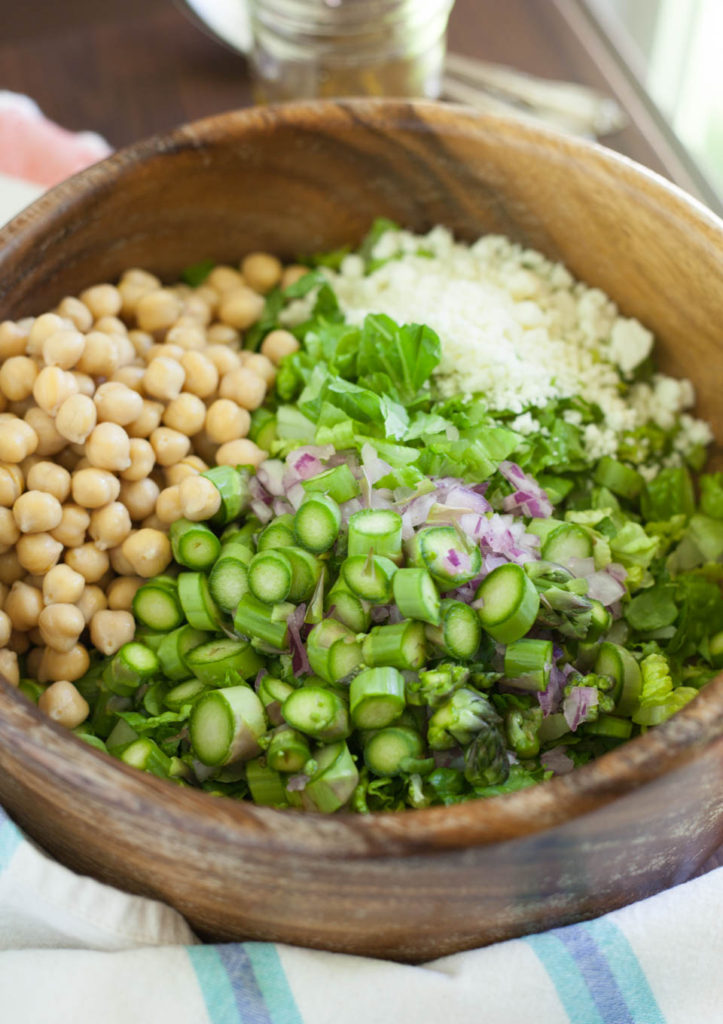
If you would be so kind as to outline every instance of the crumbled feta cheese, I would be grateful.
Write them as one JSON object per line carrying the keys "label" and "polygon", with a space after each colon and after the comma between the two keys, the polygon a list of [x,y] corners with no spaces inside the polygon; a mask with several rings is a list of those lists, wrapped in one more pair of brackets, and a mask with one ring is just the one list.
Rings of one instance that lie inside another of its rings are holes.
{"label": "crumbled feta cheese", "polygon": [[525,412],[511,421],[510,426],[512,430],[524,435],[528,435],[540,432],[540,424],[529,412]]}
{"label": "crumbled feta cheese", "polygon": [[623,374],[629,374],[645,359],[649,356],[653,346],[654,339],[652,333],[636,320],[632,319],[619,317],[615,322],[612,329],[610,341],[610,358],[620,369]]}
{"label": "crumbled feta cheese", "polygon": [[[616,306],[603,291],[576,281],[564,266],[498,235],[486,235],[470,246],[457,242],[446,228],[436,227],[423,237],[407,231],[385,231],[374,248],[374,258],[387,261],[366,276],[359,255],[346,256],[338,273],[325,270],[349,323],[361,324],[368,313],[385,313],[400,323],[427,323],[440,337],[443,355],[435,373],[436,388],[444,396],[480,392],[491,410],[518,413],[512,425],[523,434],[540,429],[528,410],[559,398],[581,396],[600,407],[604,422],[584,427],[584,439],[590,458],[616,454],[620,435],[652,421],[665,430],[673,429],[682,411],[693,406],[692,384],[656,374],[650,383],[636,383],[627,391],[623,380],[650,354],[654,336],[638,321],[620,316]],[[310,316],[315,293],[287,305],[280,318],[286,326],[294,326]],[[706,426],[689,417],[676,450],[683,452],[709,439]],[[581,414],[568,410],[565,420],[580,426]]]}

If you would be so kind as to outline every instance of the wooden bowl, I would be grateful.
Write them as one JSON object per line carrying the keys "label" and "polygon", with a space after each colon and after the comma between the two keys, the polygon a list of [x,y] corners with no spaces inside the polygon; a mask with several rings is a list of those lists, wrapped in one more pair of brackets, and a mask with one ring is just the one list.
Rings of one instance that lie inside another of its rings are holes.
{"label": "wooden bowl", "polygon": [[[687,879],[723,840],[723,677],[717,679],[673,720],[568,776],[504,797],[457,806],[384,815],[328,817],[276,811],[183,790],[125,767],[55,726],[12,688],[0,684],[0,800],[25,830],[64,863],[110,883],[170,902],[205,938],[273,940],[414,962],[599,914]],[[213,118],[127,149],[69,181],[38,201],[0,234],[0,319],[46,310],[64,295],[138,264],[171,278],[184,266],[205,257],[232,262],[249,250],[268,249],[286,257],[358,241],[374,216],[385,215],[419,231],[441,222],[470,241],[484,232],[501,232],[565,262],[575,274],[612,295],[625,313],[639,317],[660,336],[660,360],[666,371],[694,379],[700,410],[722,437],[720,324],[723,320],[723,226],[708,211],[653,174],[604,149],[508,121],[429,103],[348,101],[249,110]]]}

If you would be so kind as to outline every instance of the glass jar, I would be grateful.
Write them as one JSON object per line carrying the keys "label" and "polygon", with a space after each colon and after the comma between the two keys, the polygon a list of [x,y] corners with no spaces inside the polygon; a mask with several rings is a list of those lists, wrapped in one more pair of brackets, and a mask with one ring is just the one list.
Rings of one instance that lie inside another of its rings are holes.
{"label": "glass jar", "polygon": [[276,102],[290,99],[357,95],[435,98],[439,96],[446,45],[446,26],[454,0],[250,0],[253,43],[251,62],[255,85],[255,97],[258,102]]}

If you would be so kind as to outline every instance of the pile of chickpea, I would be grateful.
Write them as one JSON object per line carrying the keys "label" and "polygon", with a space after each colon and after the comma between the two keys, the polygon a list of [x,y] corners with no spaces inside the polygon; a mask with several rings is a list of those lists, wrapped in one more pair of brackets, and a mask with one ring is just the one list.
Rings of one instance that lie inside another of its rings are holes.
{"label": "pile of chickpea", "polygon": [[141,268],[125,271],[117,285],[102,283],[61,301],[53,312],[0,324],[0,674],[16,686],[20,679],[18,656],[23,654],[25,675],[47,685],[38,702],[42,710],[71,729],[83,723],[89,706],[74,684],[90,667],[88,644],[109,656],[134,637],[132,599],[144,580],[164,571],[173,559],[167,529],[176,519],[206,520],[218,510],[221,497],[213,484],[199,474],[213,464],[258,466],[267,454],[247,438],[251,412],[262,404],[281,358],[299,348],[295,337],[283,329],[268,333],[258,353],[242,349],[243,333],[262,316],[265,294],[278,285],[286,287],[307,272],[303,266],[283,264],[268,253],[251,253],[239,267],[217,265],[201,286],[167,285]]}

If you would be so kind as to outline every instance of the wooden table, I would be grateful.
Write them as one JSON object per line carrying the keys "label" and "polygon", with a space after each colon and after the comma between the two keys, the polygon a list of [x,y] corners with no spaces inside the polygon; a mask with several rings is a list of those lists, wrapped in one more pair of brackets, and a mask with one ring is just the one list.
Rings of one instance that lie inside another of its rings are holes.
{"label": "wooden table", "polygon": [[[104,135],[116,148],[189,120],[250,104],[251,94],[245,60],[202,34],[170,0],[33,0],[29,4],[0,0],[0,87],[30,94],[51,118],[72,129],[92,129]],[[718,201],[647,97],[588,14],[582,0],[457,0],[450,22],[449,47],[457,52],[509,64],[533,74],[587,83],[617,98],[630,118],[629,126],[604,142],[671,179],[713,206]],[[723,848],[705,868],[723,864]]]}

